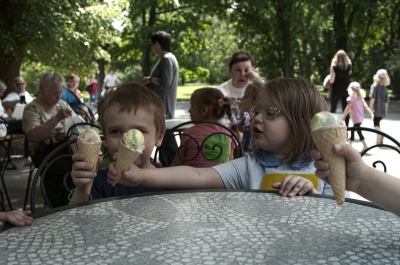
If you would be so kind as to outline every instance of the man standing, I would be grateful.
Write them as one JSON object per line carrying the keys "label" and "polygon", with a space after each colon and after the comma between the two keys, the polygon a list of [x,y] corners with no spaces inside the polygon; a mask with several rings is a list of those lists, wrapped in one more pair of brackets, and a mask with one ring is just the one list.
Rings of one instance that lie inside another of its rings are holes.
{"label": "man standing", "polygon": [[[179,66],[176,57],[170,52],[171,35],[163,31],[158,31],[151,37],[152,45],[151,47],[154,54],[160,58],[152,71],[150,76],[143,77],[142,84],[149,86],[162,100],[166,109],[166,119],[173,119],[175,111],[177,98],[176,100],[178,82]],[[165,155],[167,162],[171,164],[175,156],[175,154],[178,148],[175,138],[170,138],[167,144],[172,152]]]}
{"label": "man standing", "polygon": [[[14,110],[17,103],[26,104],[30,103],[33,100],[29,93],[25,90],[26,88],[26,84],[25,80],[21,77],[16,77],[14,80],[15,91],[8,94],[3,100],[3,107],[6,109],[10,109]],[[8,121],[9,127],[13,133],[18,133],[25,134],[24,147],[24,165],[28,167],[31,163],[31,160],[29,147],[29,143],[25,133],[23,132],[22,127],[22,119],[18,119],[20,120]]]}
{"label": "man standing", "polygon": [[103,87],[102,86],[103,91],[105,88],[106,92],[107,92],[109,88],[115,87],[120,84],[120,81],[116,75],[114,75],[114,71],[113,70],[109,70],[109,74],[104,78]]}
{"label": "man standing", "polygon": [[176,57],[170,51],[171,35],[163,31],[159,31],[153,35],[151,39],[152,43],[151,47],[156,56],[160,58],[151,73],[151,76],[147,76],[143,78],[142,83],[146,85],[150,84],[150,88],[161,98],[166,108],[166,119],[173,119],[176,106],[176,98],[178,83],[179,66]]}

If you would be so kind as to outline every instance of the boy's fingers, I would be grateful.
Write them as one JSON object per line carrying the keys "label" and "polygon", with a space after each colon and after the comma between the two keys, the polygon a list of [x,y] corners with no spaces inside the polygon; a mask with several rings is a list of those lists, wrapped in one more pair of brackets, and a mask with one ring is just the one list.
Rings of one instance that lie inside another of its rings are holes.
{"label": "boy's fingers", "polygon": [[313,148],[310,154],[311,158],[315,159],[316,160],[320,160],[321,158],[321,154],[318,150],[314,149]]}
{"label": "boy's fingers", "polygon": [[334,151],[339,154],[344,156],[349,162],[355,162],[362,159],[358,151],[356,150],[351,146],[347,144],[335,144],[334,147]]}

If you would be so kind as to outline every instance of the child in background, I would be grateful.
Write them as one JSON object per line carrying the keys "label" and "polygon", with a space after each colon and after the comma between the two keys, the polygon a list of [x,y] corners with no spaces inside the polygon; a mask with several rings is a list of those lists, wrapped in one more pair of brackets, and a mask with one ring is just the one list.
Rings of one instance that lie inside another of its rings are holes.
{"label": "child in background", "polygon": [[29,216],[31,213],[31,211],[23,211],[13,210],[15,211],[7,212],[0,212],[0,226],[2,226],[7,222],[15,226],[17,226],[21,227],[31,225],[33,222],[33,217]]}
{"label": "child in background", "polygon": [[[165,108],[161,100],[153,91],[138,83],[124,83],[114,91],[106,96],[99,104],[99,122],[110,152],[115,160],[115,154],[118,150],[119,144],[123,134],[132,129],[138,129],[143,133],[145,148],[143,152],[134,163],[137,167],[149,169],[161,167],[156,163],[150,163],[150,157],[155,145],[160,146],[162,142],[165,130]],[[91,191],[92,199],[106,198],[108,197],[119,196],[156,190],[139,187],[132,188],[118,184],[113,187],[107,183],[107,174],[106,170],[100,170],[92,173],[93,165],[85,162],[83,154],[76,153],[72,157],[74,162],[71,173],[72,179],[76,187],[69,204],[76,202],[89,201],[89,196],[85,194],[84,184],[94,181]],[[101,164],[103,158],[99,158],[98,164]]]}
{"label": "child in background", "polygon": [[[383,117],[387,116],[388,105],[390,100],[389,99],[387,87],[390,83],[390,79],[386,70],[384,69],[379,69],[376,74],[373,78],[374,82],[371,86],[370,101],[370,107],[373,111],[374,115],[374,126],[376,130],[381,130],[380,123]],[[383,136],[378,134],[377,136],[376,144],[383,144]]]}
{"label": "child in background", "polygon": [[[313,141],[311,135],[311,119],[316,113],[326,110],[326,102],[312,83],[306,79],[298,78],[283,78],[270,81],[264,85],[257,95],[256,104],[250,111],[252,118],[251,125],[251,132],[257,149],[253,152],[246,153],[243,157],[209,168],[195,168],[186,166],[163,168],[155,170],[151,169],[141,169],[134,165],[127,171],[123,172],[120,183],[124,185],[154,187],[170,189],[186,189],[209,188],[220,189],[224,188],[231,189],[251,189],[268,190],[279,189],[279,195],[291,197],[308,193],[319,193],[333,195],[331,188],[315,176],[315,169],[313,161],[309,155]],[[114,163],[110,163],[108,172],[109,184],[117,180],[117,174]]]}
{"label": "child in background", "polygon": [[258,81],[252,81],[247,87],[239,105],[241,113],[241,120],[237,124],[238,127],[243,127],[242,146],[244,152],[250,152],[254,150],[254,144],[251,137],[250,126],[250,118],[249,111],[251,107],[255,104],[256,98],[258,91],[262,88],[262,83]]}
{"label": "child in background", "polygon": [[[217,125],[211,124],[199,123],[184,131],[181,137],[181,144],[171,166],[186,165],[194,167],[209,167],[223,163],[233,159],[233,154],[235,146],[235,142],[227,135],[222,134],[230,134],[228,131]],[[218,122],[226,115],[232,118],[232,113],[230,100],[223,96],[222,92],[214,88],[205,88],[196,89],[191,96],[190,102],[191,106],[189,110],[191,120],[205,120],[214,122]],[[218,159],[210,161],[205,158],[198,150],[198,146],[205,142],[202,153],[207,155],[210,158],[218,157]],[[218,145],[222,146],[222,149],[218,148],[213,148]],[[207,136],[207,135],[216,134],[210,137]]]}
{"label": "child in background", "polygon": [[[334,151],[345,158],[346,164],[346,190],[352,191],[367,199],[381,207],[399,216],[400,216],[400,179],[380,171],[365,164],[357,151],[350,146],[345,144],[336,144],[334,147]],[[317,150],[312,150],[311,155],[315,160],[316,174],[320,179],[329,183],[329,164],[322,159],[321,153]]]}
{"label": "child in background", "polygon": [[[348,88],[348,92],[349,96],[346,100],[347,100],[347,104],[346,108],[343,113],[342,120],[344,121],[350,111],[353,124],[354,127],[360,127],[364,119],[364,108],[369,112],[371,116],[371,120],[374,120],[374,115],[371,109],[369,108],[364,99],[366,95],[365,90],[361,88],[360,84],[357,82],[351,82]],[[361,143],[362,141],[363,147],[362,152],[368,148],[365,140],[361,130],[357,130]],[[354,138],[354,131],[351,131],[351,135],[350,139],[349,144],[352,145]]]}

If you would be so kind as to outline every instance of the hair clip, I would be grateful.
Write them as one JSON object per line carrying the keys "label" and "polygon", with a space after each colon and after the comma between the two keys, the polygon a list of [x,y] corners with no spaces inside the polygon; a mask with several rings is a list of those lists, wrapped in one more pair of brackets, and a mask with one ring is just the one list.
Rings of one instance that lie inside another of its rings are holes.
{"label": "hair clip", "polygon": [[218,100],[218,104],[221,108],[222,106],[227,104],[225,100],[224,99],[220,99]]}

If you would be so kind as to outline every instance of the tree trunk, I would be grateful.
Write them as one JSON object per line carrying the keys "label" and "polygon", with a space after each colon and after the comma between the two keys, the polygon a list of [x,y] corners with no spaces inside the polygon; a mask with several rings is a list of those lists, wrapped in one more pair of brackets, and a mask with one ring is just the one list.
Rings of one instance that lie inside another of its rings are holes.
{"label": "tree trunk", "polygon": [[[142,48],[142,75],[145,76],[149,76],[151,71],[151,57],[150,59],[151,53],[151,44]],[[148,24],[146,18],[147,18],[146,13],[147,13],[146,9],[142,9],[142,25],[145,27],[153,27],[156,21],[156,6],[151,6],[150,9],[149,13]],[[144,39],[151,39],[152,34],[154,33],[148,33],[143,36]]]}
{"label": "tree trunk", "polygon": [[13,56],[8,58],[0,57],[0,79],[6,83],[8,89],[7,89],[4,94],[4,98],[8,93],[15,91],[14,83],[15,82],[13,82],[16,77],[20,76],[20,70],[23,58],[23,55],[22,55],[18,57],[17,56]]}
{"label": "tree trunk", "polygon": [[97,79],[98,81],[98,94],[100,94],[103,86],[104,79],[106,74],[105,67],[105,60],[103,59],[99,59],[95,61],[97,62],[99,71]]}

